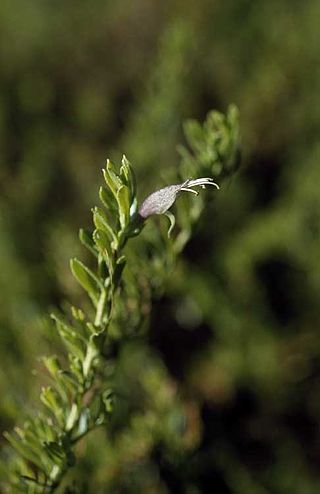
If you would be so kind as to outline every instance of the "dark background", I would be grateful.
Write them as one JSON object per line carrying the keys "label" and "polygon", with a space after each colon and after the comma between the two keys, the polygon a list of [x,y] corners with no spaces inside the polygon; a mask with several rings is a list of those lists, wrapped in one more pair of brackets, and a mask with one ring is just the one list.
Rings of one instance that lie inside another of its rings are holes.
{"label": "dark background", "polygon": [[140,199],[163,183],[166,170],[177,165],[176,144],[182,140],[182,122],[189,117],[203,119],[211,108],[225,111],[229,103],[235,103],[240,109],[243,157],[240,172],[218,193],[213,214],[205,213],[171,280],[165,296],[154,305],[147,341],[128,344],[121,354],[119,384],[131,398],[118,406],[111,432],[95,434],[79,448],[80,465],[73,473],[83,484],[83,492],[262,494],[317,494],[320,490],[320,344],[319,321],[320,274],[319,251],[320,229],[320,56],[320,4],[318,0],[210,0],[159,1],[151,0],[87,1],[1,0],[0,11],[0,428],[7,429],[22,420],[24,409],[37,403],[41,378],[31,370],[41,368],[37,356],[59,350],[58,344],[46,329],[46,312],[54,305],[79,293],[68,266],[69,257],[82,254],[76,234],[79,226],[91,226],[90,209],[96,202],[101,168],[108,156],[117,161],[124,152],[133,164],[138,177]]}

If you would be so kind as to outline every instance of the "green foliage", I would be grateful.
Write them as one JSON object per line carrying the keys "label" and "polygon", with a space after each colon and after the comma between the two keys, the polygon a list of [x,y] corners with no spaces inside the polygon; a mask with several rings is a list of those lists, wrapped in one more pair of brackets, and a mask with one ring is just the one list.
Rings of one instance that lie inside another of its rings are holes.
{"label": "green foliage", "polygon": [[[108,344],[104,350],[106,374],[111,388],[117,390],[108,426],[97,428],[75,447],[77,462],[64,479],[82,486],[82,492],[104,492],[136,494],[143,492],[231,493],[316,494],[320,491],[318,445],[320,440],[319,379],[320,358],[319,317],[319,171],[320,73],[318,69],[320,1],[238,0],[200,0],[92,2],[53,2],[6,0],[0,2],[0,356],[0,431],[10,430],[21,421],[21,410],[37,414],[40,386],[52,385],[49,376],[44,377],[38,355],[57,354],[63,370],[69,366],[58,333],[42,314],[65,298],[94,321],[95,313],[90,298],[69,272],[69,258],[78,258],[95,273],[96,247],[91,235],[89,209],[95,203],[99,177],[106,153],[117,164],[124,150],[131,160],[139,183],[139,204],[150,191],[183,180],[177,176],[175,145],[182,140],[181,122],[190,117],[202,120],[210,108],[225,109],[231,100],[239,107],[245,167],[234,181],[227,181],[219,193],[202,195],[180,194],[173,210],[176,222],[170,238],[183,240],[182,217],[196,214],[204,198],[206,206],[194,226],[194,234],[172,272],[173,251],[167,256],[169,218],[150,218],[141,233],[125,245],[127,261],[119,291],[126,287],[127,297],[118,297],[113,309],[119,325],[110,324]],[[106,187],[99,192],[109,209],[105,211],[108,226],[117,215],[117,201],[111,202]],[[64,305],[55,315],[70,324],[70,310],[80,311]],[[85,226],[81,236],[85,251],[75,235],[80,223]],[[152,288],[148,283],[145,267],[152,270]],[[155,298],[164,291],[163,276],[167,278],[165,297]],[[12,453],[4,446],[2,455],[11,457]],[[7,462],[2,461],[0,467],[6,474]]]}
{"label": "green foliage", "polygon": [[[154,262],[158,274],[157,289],[165,284],[168,261],[172,270],[177,255],[189,238],[192,226],[199,216],[204,203],[197,207],[197,214],[184,213],[184,224],[178,234],[172,235],[175,223],[172,214],[166,211],[178,197],[174,196],[165,210],[161,209],[160,214],[170,214],[170,227],[167,233],[159,225],[152,230],[156,237],[142,239],[154,251],[150,268],[146,255],[142,255],[137,266],[135,256],[130,260],[130,250],[125,248],[129,239],[138,235],[142,232],[146,219],[140,215],[137,205],[135,176],[130,164],[124,155],[119,172],[109,160],[102,172],[106,183],[100,190],[100,198],[104,209],[96,207],[92,210],[95,229],[92,234],[80,230],[80,239],[94,257],[96,265],[93,269],[77,258],[72,259],[70,265],[73,276],[89,296],[93,311],[72,307],[69,314],[52,314],[53,321],[67,351],[65,358],[69,366],[62,365],[60,359],[55,355],[43,358],[51,384],[42,388],[40,398],[44,409],[32,414],[21,427],[16,427],[13,433],[5,432],[5,436],[19,456],[12,459],[7,475],[13,492],[53,492],[59,487],[63,478],[76,461],[75,447],[79,440],[98,427],[108,427],[113,409],[113,394],[110,390],[111,376],[106,375],[108,360],[104,351],[112,341],[115,327],[120,346],[125,337],[125,330],[133,316],[136,321],[131,332],[136,335],[140,332],[143,315],[142,304],[151,303],[153,292]],[[236,109],[231,107],[226,117],[218,112],[210,113],[203,127],[193,122],[187,126],[186,137],[191,147],[191,153],[181,147],[183,158],[180,174],[212,174],[219,162],[219,176],[227,176],[234,171],[230,165],[236,158],[239,147],[239,135]],[[132,300],[133,294],[140,292],[139,279],[126,275],[124,269],[128,258],[130,262],[126,269],[134,274],[138,270],[150,287],[148,298],[137,298]],[[161,191],[166,191],[178,187],[180,195],[184,191],[194,191],[185,184],[211,184],[209,179],[186,180],[180,186],[170,186]],[[134,303],[133,315],[125,306]],[[182,217],[182,207],[176,206],[177,214]],[[162,256],[156,256],[159,248],[163,249]],[[210,151],[210,159],[201,159]],[[160,190],[149,197],[156,196]]]}

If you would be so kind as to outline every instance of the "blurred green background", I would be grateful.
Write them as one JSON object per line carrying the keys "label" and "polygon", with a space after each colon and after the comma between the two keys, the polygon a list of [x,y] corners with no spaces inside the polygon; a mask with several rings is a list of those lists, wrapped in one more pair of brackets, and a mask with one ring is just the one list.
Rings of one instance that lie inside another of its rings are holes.
{"label": "blurred green background", "polygon": [[128,397],[119,404],[109,431],[93,433],[88,442],[79,445],[80,462],[72,475],[81,481],[81,492],[223,494],[317,494],[320,490],[320,339],[319,316],[320,280],[319,246],[320,236],[320,29],[320,2],[316,0],[171,0],[90,0],[48,1],[40,0],[0,0],[0,429],[8,429],[21,420],[26,407],[37,407],[41,376],[38,355],[59,351],[59,342],[46,328],[46,315],[51,306],[80,293],[70,274],[67,260],[82,253],[77,237],[79,226],[91,226],[90,207],[97,203],[97,190],[105,160],[126,154],[136,169],[141,198],[164,183],[166,170],[178,165],[176,144],[182,140],[182,122],[189,117],[203,119],[211,108],[223,111],[231,101],[240,108],[243,155],[241,171],[220,191],[212,209],[205,213],[176,270],[164,297],[155,303],[146,340],[127,344],[119,356],[118,386]]}

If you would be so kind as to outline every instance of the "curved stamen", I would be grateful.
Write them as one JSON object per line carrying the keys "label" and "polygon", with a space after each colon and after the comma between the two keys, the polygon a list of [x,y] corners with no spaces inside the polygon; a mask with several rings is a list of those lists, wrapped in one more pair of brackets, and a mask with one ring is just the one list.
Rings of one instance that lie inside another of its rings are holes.
{"label": "curved stamen", "polygon": [[198,191],[185,187],[181,187],[180,191],[184,191],[193,193],[193,194],[197,195],[199,194]]}
{"label": "curved stamen", "polygon": [[219,189],[219,188],[218,184],[215,183],[212,178],[210,178],[204,177],[206,178],[193,179],[195,180],[190,179],[186,181],[187,182],[182,185],[186,185],[188,187],[201,186],[212,185]]}

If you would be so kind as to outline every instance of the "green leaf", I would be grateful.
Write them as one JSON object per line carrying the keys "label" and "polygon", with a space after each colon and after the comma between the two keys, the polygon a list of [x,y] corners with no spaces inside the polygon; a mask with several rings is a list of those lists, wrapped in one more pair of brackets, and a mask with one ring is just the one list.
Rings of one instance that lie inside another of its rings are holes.
{"label": "green leaf", "polygon": [[127,186],[123,185],[118,190],[117,195],[117,199],[119,207],[119,214],[120,224],[123,231],[127,225],[129,221],[130,213],[130,204],[129,191]]}
{"label": "green leaf", "polygon": [[89,232],[83,229],[80,229],[79,232],[79,238],[82,244],[96,257],[98,256],[98,254],[95,245],[93,241],[92,236]]}
{"label": "green leaf", "polygon": [[80,392],[82,391],[82,387],[76,378],[76,377],[72,372],[65,370],[60,372],[62,373],[59,375],[60,381],[63,384],[64,388],[68,389],[70,393]]}
{"label": "green leaf", "polygon": [[37,453],[33,451],[29,444],[25,443],[21,440],[16,438],[11,434],[4,430],[3,434],[4,436],[14,449],[23,457],[34,464],[42,470],[47,470],[47,465],[43,461],[42,457],[37,454]]}
{"label": "green leaf", "polygon": [[83,385],[84,384],[84,380],[82,370],[82,361],[79,357],[75,355],[70,353],[68,357],[70,364],[70,369],[75,376],[77,376],[78,381]]}
{"label": "green leaf", "polygon": [[113,253],[112,253],[110,241],[108,237],[104,231],[100,229],[96,229],[93,234],[93,238],[99,250],[103,256],[107,264],[110,273],[112,274],[113,270]]}
{"label": "green leaf", "polygon": [[112,213],[117,213],[118,209],[116,200],[114,196],[109,189],[103,186],[101,186],[99,190],[99,196],[100,200],[105,208]]}
{"label": "green leaf", "polygon": [[[62,400],[65,401],[68,399],[68,393],[70,390],[70,386],[66,385],[65,379],[63,375],[63,372],[61,368],[60,363],[56,355],[48,356],[42,357],[42,361],[49,373],[54,383],[56,388],[60,395]],[[75,389],[73,387],[73,392]]]}
{"label": "green leaf", "polygon": [[49,387],[43,387],[41,391],[40,398],[43,403],[52,413],[58,422],[60,426],[63,426],[63,419],[64,413],[63,408],[63,404],[58,394],[52,387],[48,386]]}
{"label": "green leaf", "polygon": [[[84,435],[88,431],[89,427],[91,413],[89,408],[84,408],[86,409],[82,410],[78,421],[78,433],[80,436]],[[93,401],[95,398],[94,396]]]}
{"label": "green leaf", "polygon": [[73,403],[69,411],[68,416],[66,421],[66,425],[65,427],[67,431],[71,430],[74,426],[78,418],[79,414],[79,409],[76,403]]}
{"label": "green leaf", "polygon": [[113,194],[116,199],[118,189],[122,186],[122,182],[120,178],[116,173],[112,164],[110,160],[107,160],[106,168],[103,171],[104,178],[107,185]]}
{"label": "green leaf", "polygon": [[48,442],[45,442],[44,445],[47,451],[50,456],[55,462],[58,458],[58,460],[62,460],[65,456],[65,452],[61,445],[56,441],[52,441]]}
{"label": "green leaf", "polygon": [[90,297],[96,306],[98,300],[100,291],[103,290],[103,285],[94,273],[85,265],[80,261],[75,258],[70,261],[71,270],[75,278],[79,283],[87,292]]}
{"label": "green leaf", "polygon": [[70,351],[74,354],[81,359],[84,357],[86,339],[83,334],[79,333],[75,327],[71,325],[67,322],[60,316],[54,313],[50,315],[55,322],[59,333],[62,339]]}
{"label": "green leaf", "polygon": [[136,178],[130,163],[127,159],[125,155],[123,155],[122,159],[122,163],[120,169],[120,176],[125,184],[129,187],[131,194],[130,202],[133,202],[132,201],[136,194]]}
{"label": "green leaf", "polygon": [[46,356],[42,357],[42,360],[45,366],[54,379],[61,370],[61,367],[57,356],[55,355],[51,355],[53,356]]}
{"label": "green leaf", "polygon": [[42,482],[39,482],[39,480],[33,477],[26,475],[20,475],[20,478],[28,482],[30,482],[37,485],[37,486],[46,488],[47,486],[47,484]]}
{"label": "green leaf", "polygon": [[76,321],[83,322],[85,321],[85,315],[83,311],[79,308],[72,306],[71,309],[72,315]]}
{"label": "green leaf", "polygon": [[96,207],[92,209],[93,214],[93,218],[96,229],[101,230],[107,234],[110,240],[112,249],[116,250],[118,245],[118,241],[117,236],[110,224],[106,215],[103,210],[97,207]]}

